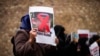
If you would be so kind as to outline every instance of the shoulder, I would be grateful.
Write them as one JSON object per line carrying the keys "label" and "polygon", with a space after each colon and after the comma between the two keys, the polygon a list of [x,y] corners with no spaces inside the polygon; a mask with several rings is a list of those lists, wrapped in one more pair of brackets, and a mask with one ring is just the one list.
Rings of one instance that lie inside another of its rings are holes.
{"label": "shoulder", "polygon": [[29,35],[29,31],[22,29],[18,29],[16,32],[15,37],[19,36],[23,36],[21,35],[28,37]]}

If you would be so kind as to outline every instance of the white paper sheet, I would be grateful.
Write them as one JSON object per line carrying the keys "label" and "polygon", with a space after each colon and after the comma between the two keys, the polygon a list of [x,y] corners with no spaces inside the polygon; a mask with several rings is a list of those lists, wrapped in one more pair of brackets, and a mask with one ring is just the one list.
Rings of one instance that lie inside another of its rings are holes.
{"label": "white paper sheet", "polygon": [[38,43],[50,44],[51,45],[56,46],[55,40],[56,36],[55,38],[55,33],[53,28],[54,18],[54,12],[52,7],[36,6],[31,6],[30,8],[29,6],[29,11],[31,26],[31,28],[37,28],[37,32],[36,41]]}
{"label": "white paper sheet", "polygon": [[99,56],[100,55],[99,52],[99,47],[97,43],[98,42],[94,42],[93,45],[92,43],[90,47],[89,47],[91,55],[95,56]]}

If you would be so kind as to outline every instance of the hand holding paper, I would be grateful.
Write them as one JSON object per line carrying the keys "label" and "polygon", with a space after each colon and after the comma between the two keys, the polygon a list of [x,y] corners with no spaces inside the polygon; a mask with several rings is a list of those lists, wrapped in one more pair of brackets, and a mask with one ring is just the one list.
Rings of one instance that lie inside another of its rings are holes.
{"label": "hand holding paper", "polygon": [[32,29],[30,32],[30,36],[29,41],[31,43],[35,42],[37,33],[36,29]]}

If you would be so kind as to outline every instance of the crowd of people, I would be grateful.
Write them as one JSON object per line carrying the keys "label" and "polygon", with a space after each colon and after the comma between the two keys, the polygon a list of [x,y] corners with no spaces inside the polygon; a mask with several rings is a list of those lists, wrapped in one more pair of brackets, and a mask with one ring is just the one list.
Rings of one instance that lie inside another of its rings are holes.
{"label": "crowd of people", "polygon": [[[13,51],[15,56],[92,56],[90,53],[89,47],[92,43],[97,42],[100,48],[100,36],[98,35],[93,35],[89,40],[88,37],[84,36],[79,36],[79,40],[77,42],[76,39],[73,39],[73,41],[71,41],[71,35],[69,34],[64,33],[65,29],[63,26],[59,25],[55,25],[54,28],[57,39],[55,41],[57,45],[58,46],[47,45],[49,44],[36,43],[36,36],[37,34],[36,29],[31,29],[30,21],[29,19],[29,15],[26,15],[22,17],[21,22],[20,28],[17,32],[15,36],[13,37],[12,41],[14,48],[13,46]],[[100,53],[100,49],[99,47],[99,51]],[[88,45],[87,43],[88,40]]]}

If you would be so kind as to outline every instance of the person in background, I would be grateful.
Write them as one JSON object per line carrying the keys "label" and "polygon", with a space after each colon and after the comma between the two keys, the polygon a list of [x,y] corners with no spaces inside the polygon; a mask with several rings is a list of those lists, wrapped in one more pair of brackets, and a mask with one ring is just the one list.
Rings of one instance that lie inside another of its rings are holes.
{"label": "person in background", "polygon": [[59,41],[58,45],[57,46],[57,53],[56,51],[57,55],[55,56],[77,56],[76,47],[77,49],[77,41],[74,39],[71,43],[71,36],[65,33],[64,34],[65,28],[61,25],[55,25],[54,29],[55,31],[55,33]]}
{"label": "person in background", "polygon": [[90,56],[90,54],[89,47],[86,43],[88,39],[88,37],[84,35],[80,35],[82,36],[79,36],[78,47],[79,51],[78,52],[78,56]]}
{"label": "person in background", "polygon": [[56,25],[54,26],[55,34],[57,37],[59,41],[58,45],[57,46],[57,53],[56,51],[57,55],[55,56],[65,56],[64,51],[65,53],[65,45],[67,45],[65,41],[66,41],[66,36],[68,36],[64,33],[65,29],[63,26],[59,25]]}
{"label": "person in background", "polygon": [[[73,39],[73,40],[70,44],[68,49],[67,47],[68,51],[67,51],[69,55],[70,56],[78,56],[77,50],[78,44],[78,40],[74,38]],[[67,56],[67,55],[66,54],[66,56]]]}
{"label": "person in background", "polygon": [[90,45],[96,41],[97,41],[99,45],[100,36],[98,35],[94,35],[90,38],[89,42],[89,46]]}

